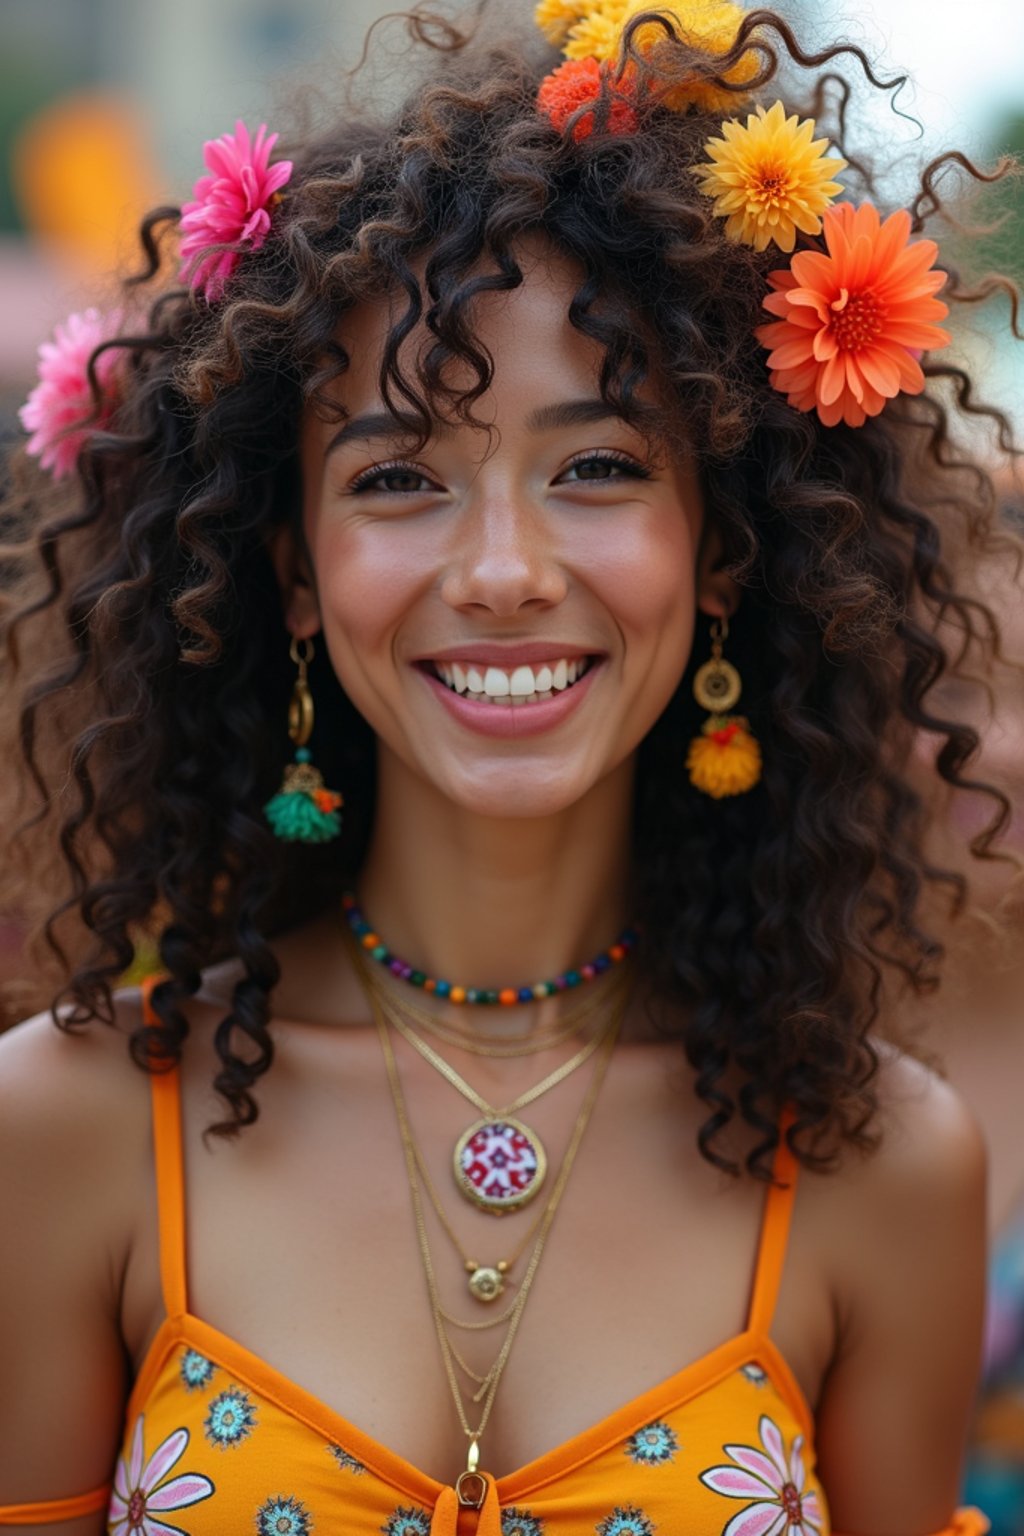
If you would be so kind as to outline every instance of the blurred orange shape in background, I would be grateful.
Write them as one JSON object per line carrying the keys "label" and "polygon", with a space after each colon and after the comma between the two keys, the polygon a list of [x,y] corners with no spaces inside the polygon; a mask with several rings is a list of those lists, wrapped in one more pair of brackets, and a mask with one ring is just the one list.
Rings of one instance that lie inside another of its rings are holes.
{"label": "blurred orange shape in background", "polygon": [[144,114],[129,98],[91,92],[70,94],[48,105],[23,127],[13,148],[12,171],[15,191],[25,226],[38,241],[84,276],[109,272],[127,263],[134,264],[138,225],[143,215],[161,199],[161,176],[152,154]]}

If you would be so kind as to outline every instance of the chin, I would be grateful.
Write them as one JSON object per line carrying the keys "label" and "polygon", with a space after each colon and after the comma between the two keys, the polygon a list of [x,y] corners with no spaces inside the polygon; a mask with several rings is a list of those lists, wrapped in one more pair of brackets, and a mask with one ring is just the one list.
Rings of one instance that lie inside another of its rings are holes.
{"label": "chin", "polygon": [[482,817],[521,820],[540,819],[560,814],[581,800],[593,786],[592,781],[576,782],[565,772],[556,776],[521,769],[513,773],[506,770],[488,776],[487,780],[437,785],[442,793],[465,811]]}

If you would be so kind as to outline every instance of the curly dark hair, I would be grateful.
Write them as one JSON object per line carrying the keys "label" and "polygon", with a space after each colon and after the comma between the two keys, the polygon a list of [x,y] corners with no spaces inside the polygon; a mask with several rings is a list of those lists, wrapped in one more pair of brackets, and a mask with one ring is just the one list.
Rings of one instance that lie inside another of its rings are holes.
{"label": "curly dark hair", "polygon": [[[681,1042],[707,1113],[698,1139],[704,1156],[730,1168],[719,1134],[738,1115],[756,1132],[746,1166],[764,1177],[782,1102],[795,1105],[794,1146],[806,1163],[828,1166],[844,1143],[869,1145],[877,1097],[872,1039],[885,967],[897,967],[917,989],[932,984],[942,948],[922,927],[921,895],[932,881],[963,895],[956,874],[929,866],[921,848],[925,806],[903,771],[911,733],[922,727],[943,738],[936,769],[945,782],[990,796],[994,819],[974,850],[987,857],[1010,809],[1001,794],[967,774],[976,733],[929,708],[929,689],[954,664],[941,635],[957,629],[966,648],[999,645],[994,615],[955,585],[955,550],[1013,547],[996,529],[991,478],[954,440],[955,418],[984,417],[1006,452],[1015,452],[1009,421],[977,400],[964,370],[928,360],[926,393],[899,398],[861,428],[827,428],[772,389],[754,331],[777,255],[728,240],[693,172],[724,112],[667,110],[664,92],[694,75],[727,94],[736,61],[754,52],[757,90],[786,70],[788,108],[813,114],[848,163],[847,196],[872,192],[872,172],[848,147],[845,57],[879,89],[895,90],[852,45],[806,53],[783,18],[764,9],[746,15],[730,53],[716,57],[687,45],[666,13],[656,77],[628,29],[622,58],[649,86],[637,133],[607,132],[608,82],[591,135],[557,131],[536,110],[538,83],[557,60],[542,40],[494,42],[420,10],[407,23],[428,62],[422,80],[393,114],[347,104],[343,121],[288,148],[296,167],[265,244],[238,264],[221,301],[207,304],[174,277],[174,208],[157,209],[143,224],[144,269],[125,283],[137,322],[118,338],[120,402],[115,419],[87,440],[72,491],[63,497],[21,458],[8,515],[22,537],[7,544],[7,736],[19,745],[20,822],[6,861],[2,907],[38,913],[41,944],[62,968],[53,1013],[64,1029],[112,1017],[111,986],[130,964],[139,932],[156,930],[165,980],[154,993],[158,1022],[132,1035],[133,1057],[153,1071],[180,1054],[202,967],[231,954],[244,968],[216,1034],[225,1135],[257,1118],[253,1088],[272,1062],[273,937],[325,909],[357,877],[374,811],[374,739],[321,655],[310,674],[319,709],[317,762],[349,801],[342,841],[329,849],[276,842],[260,810],[280,782],[292,672],[267,536],[299,507],[298,434],[303,411],[331,409],[326,389],[349,362],[337,332],[346,310],[386,291],[404,300],[379,370],[384,400],[428,436],[437,413],[471,421],[494,364],[473,333],[476,296],[520,284],[519,241],[540,235],[581,273],[568,318],[603,349],[600,393],[630,421],[644,380],[656,380],[682,444],[695,445],[705,501],[744,596],[729,645],[766,766],[754,792],[713,804],[684,782],[685,745],[701,723],[688,675],[641,748],[635,814],[634,909],[644,928],[644,963],[657,998],[682,1008]],[[968,184],[998,177],[953,154],[929,164],[911,212],[915,233],[942,211],[938,182],[955,164]],[[944,296],[967,305],[999,290],[1017,296],[997,277],[972,288],[953,271]],[[413,375],[399,365],[400,343],[422,321],[433,339]],[[452,362],[468,367],[472,388],[452,387]]]}

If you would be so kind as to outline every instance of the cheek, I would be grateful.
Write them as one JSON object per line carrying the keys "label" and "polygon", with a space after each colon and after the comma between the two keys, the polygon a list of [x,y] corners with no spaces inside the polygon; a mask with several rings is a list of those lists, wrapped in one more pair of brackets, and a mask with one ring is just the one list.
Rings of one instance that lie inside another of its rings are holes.
{"label": "cheek", "polygon": [[369,657],[384,646],[388,649],[397,624],[425,586],[424,573],[432,569],[418,540],[408,538],[409,530],[377,526],[336,525],[323,528],[311,550],[317,571],[321,613],[328,644]]}
{"label": "cheek", "polygon": [[596,538],[589,562],[590,585],[606,605],[628,640],[664,644],[681,667],[685,663],[693,622],[695,591],[695,532],[677,507],[666,514],[638,522],[625,518]]}

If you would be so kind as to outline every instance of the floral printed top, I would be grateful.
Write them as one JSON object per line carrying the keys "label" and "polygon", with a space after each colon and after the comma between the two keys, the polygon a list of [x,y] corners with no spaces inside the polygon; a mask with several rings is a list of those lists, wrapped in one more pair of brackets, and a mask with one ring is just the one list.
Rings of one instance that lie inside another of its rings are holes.
{"label": "floral printed top", "polygon": [[[0,1509],[0,1524],[44,1524],[107,1508],[111,1536],[416,1536],[832,1536],[826,1500],[816,1475],[811,1414],[791,1371],[769,1336],[797,1183],[797,1163],[783,1146],[776,1157],[776,1181],[767,1194],[748,1325],[743,1332],[565,1443],[505,1478],[484,1480],[479,1509],[460,1505],[455,1487],[444,1486],[351,1424],[236,1342],[189,1312],[186,1288],[184,1184],[178,1074],[152,1076],[164,1318],[129,1399],[123,1443],[110,1485],[76,1498]],[[982,1536],[987,1522],[965,1511],[947,1536]]]}

